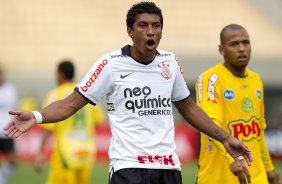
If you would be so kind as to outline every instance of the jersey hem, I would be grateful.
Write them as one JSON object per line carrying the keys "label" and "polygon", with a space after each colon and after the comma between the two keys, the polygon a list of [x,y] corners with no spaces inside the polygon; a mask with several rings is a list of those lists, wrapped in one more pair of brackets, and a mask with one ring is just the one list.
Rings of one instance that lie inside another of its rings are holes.
{"label": "jersey hem", "polygon": [[180,99],[182,100],[173,101],[173,103],[178,102],[184,101],[185,100],[189,98],[190,97],[190,93],[186,98]]}
{"label": "jersey hem", "polygon": [[134,168],[147,169],[157,169],[172,170],[176,170],[181,171],[181,167],[180,166],[178,167],[179,166],[171,167],[162,167],[158,165],[149,165],[144,164],[140,165],[137,166],[135,165],[130,165],[114,166],[110,166],[109,170],[109,174],[112,170],[115,172],[122,169]]}
{"label": "jersey hem", "polygon": [[74,91],[75,91],[79,94],[89,103],[95,106],[97,104],[95,103],[82,94],[79,90],[78,87],[75,87]]}

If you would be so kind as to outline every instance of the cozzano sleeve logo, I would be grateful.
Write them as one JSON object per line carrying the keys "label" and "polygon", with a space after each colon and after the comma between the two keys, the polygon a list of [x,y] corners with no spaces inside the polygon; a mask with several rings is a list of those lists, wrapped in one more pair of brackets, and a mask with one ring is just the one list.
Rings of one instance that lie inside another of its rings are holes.
{"label": "cozzano sleeve logo", "polygon": [[104,68],[108,63],[108,60],[106,59],[102,61],[94,71],[87,81],[86,81],[85,85],[81,86],[80,89],[84,92],[88,91],[88,88],[92,86],[92,85],[98,77]]}
{"label": "cozzano sleeve logo", "polygon": [[228,124],[228,128],[231,135],[232,135],[236,138],[244,142],[248,142],[254,139],[256,139],[259,141],[260,141],[260,137],[261,131],[259,124],[260,119],[253,116],[248,120],[247,121],[243,120],[242,119],[233,121]]}

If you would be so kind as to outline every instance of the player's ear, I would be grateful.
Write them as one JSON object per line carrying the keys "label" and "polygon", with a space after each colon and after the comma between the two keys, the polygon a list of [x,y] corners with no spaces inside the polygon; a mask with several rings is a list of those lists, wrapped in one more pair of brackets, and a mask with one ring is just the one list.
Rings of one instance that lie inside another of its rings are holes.
{"label": "player's ear", "polygon": [[219,52],[223,57],[224,53],[224,49],[222,45],[220,43],[219,48]]}
{"label": "player's ear", "polygon": [[129,37],[133,39],[133,30],[129,27],[127,27],[127,32],[129,36]]}

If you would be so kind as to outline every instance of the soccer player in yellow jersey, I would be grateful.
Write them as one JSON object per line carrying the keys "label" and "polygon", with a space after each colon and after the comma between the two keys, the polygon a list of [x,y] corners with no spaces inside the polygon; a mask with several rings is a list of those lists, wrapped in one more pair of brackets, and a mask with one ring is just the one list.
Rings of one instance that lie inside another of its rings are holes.
{"label": "soccer player in yellow jersey", "polygon": [[[35,158],[35,163],[36,169],[40,171],[42,166],[44,146],[45,146],[48,137],[53,133],[55,137],[55,144],[50,160],[50,170],[49,175],[46,181],[46,184],[85,184],[89,183],[93,164],[95,156],[95,152],[94,135],[95,135],[94,128],[95,124],[102,122],[104,117],[102,112],[96,105],[95,107],[88,105],[81,109],[76,114],[61,122],[56,124],[47,124],[41,125],[44,129],[42,140],[38,153]],[[77,84],[73,82],[74,72],[74,67],[71,61],[63,61],[58,65],[57,76],[58,87],[49,92],[42,106],[46,106],[54,101],[62,99],[71,93]]]}
{"label": "soccer player in yellow jersey", "polygon": [[250,167],[243,167],[238,165],[239,160],[234,160],[224,149],[220,143],[201,132],[201,144],[199,160],[199,167],[197,177],[197,184],[236,184],[241,183],[264,184],[270,183],[275,184],[279,184],[279,176],[276,172],[267,149],[264,136],[264,131],[266,128],[266,124],[264,116],[264,90],[262,82],[258,74],[246,68],[250,59],[251,51],[251,46],[248,32],[242,26],[235,24],[230,24],[223,28],[220,34],[220,38],[219,53],[223,56],[224,60],[223,64],[218,64],[205,72],[201,74],[196,84],[196,91],[197,103],[211,118],[218,125],[224,129],[231,135],[240,140],[251,150],[254,157],[254,161]]}

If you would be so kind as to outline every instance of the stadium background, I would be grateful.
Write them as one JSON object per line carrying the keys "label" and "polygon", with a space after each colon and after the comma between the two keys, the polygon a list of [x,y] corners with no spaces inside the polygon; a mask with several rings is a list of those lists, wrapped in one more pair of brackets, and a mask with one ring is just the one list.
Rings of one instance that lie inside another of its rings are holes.
{"label": "stadium background", "polygon": [[[49,90],[56,86],[55,81],[55,66],[61,59],[70,58],[76,63],[77,71],[77,82],[81,79],[94,62],[105,53],[119,48],[126,44],[131,43],[126,31],[125,15],[128,9],[136,1],[130,0],[115,1],[95,0],[51,0],[47,1],[39,0],[12,0],[7,1],[0,0],[0,62],[4,63],[10,81],[15,83],[19,93],[20,99],[35,98],[40,107],[43,98]],[[187,81],[192,93],[196,79],[203,71],[217,63],[223,61],[218,53],[219,33],[223,26],[232,23],[237,23],[246,27],[250,35],[252,47],[252,57],[249,67],[260,74],[266,87],[266,115],[269,126],[266,136],[268,146],[277,166],[281,168],[282,148],[282,92],[282,79],[281,75],[282,63],[282,54],[281,50],[282,38],[282,0],[267,1],[263,0],[216,0],[212,1],[206,0],[156,0],[155,2],[163,9],[164,23],[163,36],[159,48],[174,52],[178,57],[184,70]],[[44,175],[38,176],[33,170],[29,161],[33,154],[23,151],[22,147],[30,148],[30,144],[36,147],[36,143],[27,141],[21,144],[19,139],[18,146],[20,158],[25,157],[23,164],[20,164],[10,183],[18,183],[22,181],[21,177],[27,177],[32,179],[32,183],[42,183]],[[185,165],[184,174],[194,178],[196,157],[197,137],[189,126],[188,128],[193,137],[180,136],[178,149],[186,150],[190,157],[183,157]],[[95,182],[95,177],[104,176],[107,171],[107,160],[102,159],[97,166],[97,171],[105,174],[94,174],[94,183],[107,183],[106,178],[101,182]],[[175,116],[178,126],[183,126],[181,117],[176,111]],[[98,140],[106,141],[103,132]],[[31,138],[25,140],[36,140],[36,132]],[[189,183],[189,181],[184,178],[185,183]],[[104,100],[100,103],[104,107]],[[188,139],[192,141],[186,144]],[[195,147],[190,147],[190,143]]]}

